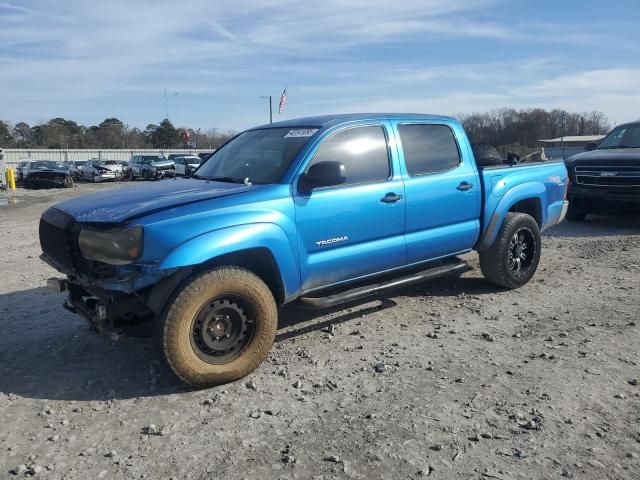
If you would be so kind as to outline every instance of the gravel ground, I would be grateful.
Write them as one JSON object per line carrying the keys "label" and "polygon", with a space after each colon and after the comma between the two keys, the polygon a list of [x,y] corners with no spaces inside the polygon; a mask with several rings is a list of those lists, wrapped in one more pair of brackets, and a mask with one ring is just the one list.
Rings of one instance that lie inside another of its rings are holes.
{"label": "gravel ground", "polygon": [[[149,338],[125,338],[113,344],[90,333],[82,319],[62,309],[63,295],[46,292],[45,279],[57,274],[38,258],[37,219],[46,207],[64,198],[113,185],[81,185],[72,190],[17,191],[14,205],[0,206],[0,244],[2,248],[0,298],[0,478],[151,478],[198,479],[221,478],[389,478],[550,479],[555,478],[640,479],[640,349],[640,218],[630,217],[592,217],[582,224],[564,223],[544,234],[542,260],[535,278],[519,291],[502,291],[485,283],[478,268],[455,280],[444,280],[398,291],[368,302],[329,311],[311,312],[292,305],[282,309],[277,341],[267,362],[245,380],[214,389],[197,391],[186,388],[161,369]],[[476,255],[467,255],[476,268]]]}

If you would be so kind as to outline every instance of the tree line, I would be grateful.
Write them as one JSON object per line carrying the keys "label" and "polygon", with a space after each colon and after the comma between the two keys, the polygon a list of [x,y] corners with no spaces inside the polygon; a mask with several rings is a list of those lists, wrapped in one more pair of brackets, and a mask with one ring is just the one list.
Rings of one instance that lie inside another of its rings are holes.
{"label": "tree line", "polygon": [[549,139],[564,136],[575,136],[605,134],[612,128],[604,113],[596,111],[580,113],[571,113],[560,110],[528,109],[518,110],[510,108],[503,108],[484,113],[463,114],[459,117],[472,143],[482,143],[497,146],[517,145],[523,147],[533,148],[538,146],[541,139]]}
{"label": "tree line", "polygon": [[54,118],[45,123],[31,126],[25,122],[20,122],[14,125],[0,121],[0,148],[30,148],[69,149],[102,148],[107,149],[182,148],[184,144],[184,132],[188,132],[188,141],[198,149],[216,149],[234,135],[233,131],[218,132],[216,128],[205,131],[188,128],[177,128],[166,118],[158,124],[149,124],[144,130],[126,125],[117,118],[108,118],[97,125],[87,127],[63,118]]}
{"label": "tree line", "polygon": [[[189,140],[199,148],[217,148],[235,134],[231,131],[219,132],[215,129],[205,131],[176,127],[166,118],[158,124],[149,124],[144,130],[126,125],[117,118],[107,118],[98,125],[87,127],[63,118],[54,118],[45,123],[31,126],[22,121],[12,126],[0,120],[0,148],[128,148],[132,149],[153,148],[183,148],[183,132],[189,132]],[[604,134],[610,130],[610,125],[605,115],[601,112],[568,113],[561,110],[528,109],[518,110],[509,107],[482,113],[462,114],[458,116],[473,143],[483,143],[499,146],[519,146],[525,148],[534,148],[539,145],[539,140],[563,136]]]}

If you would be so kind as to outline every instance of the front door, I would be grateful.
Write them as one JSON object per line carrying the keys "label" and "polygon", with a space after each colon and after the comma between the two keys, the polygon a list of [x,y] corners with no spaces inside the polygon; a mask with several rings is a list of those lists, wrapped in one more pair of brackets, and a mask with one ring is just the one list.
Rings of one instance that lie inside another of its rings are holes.
{"label": "front door", "polygon": [[402,266],[405,260],[404,221],[405,211],[404,188],[398,166],[395,150],[389,149],[385,126],[378,124],[345,128],[329,135],[312,154],[305,171],[313,164],[322,161],[341,161],[345,166],[347,180],[343,185],[316,189],[309,194],[299,193],[294,182],[294,195],[299,243],[299,256],[303,291],[312,290]]}

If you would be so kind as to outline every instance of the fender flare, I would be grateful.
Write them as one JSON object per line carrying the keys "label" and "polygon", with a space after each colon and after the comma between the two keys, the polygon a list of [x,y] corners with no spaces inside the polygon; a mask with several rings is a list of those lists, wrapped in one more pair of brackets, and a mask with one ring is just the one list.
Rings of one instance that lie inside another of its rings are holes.
{"label": "fender flare", "polygon": [[164,270],[191,267],[208,262],[224,255],[245,250],[260,248],[269,250],[278,269],[284,291],[285,303],[295,297],[300,290],[300,278],[297,251],[291,244],[286,234],[277,224],[264,222],[232,226],[207,232],[191,239],[179,245],[166,256],[159,265],[159,270]]}
{"label": "fender flare", "polygon": [[474,249],[480,251],[486,250],[492,245],[495,240],[507,214],[515,204],[524,200],[536,199],[540,202],[541,208],[541,225],[545,225],[547,212],[544,206],[547,192],[545,185],[541,182],[527,182],[511,188],[505,194],[498,202],[492,213],[489,221],[481,238]]}

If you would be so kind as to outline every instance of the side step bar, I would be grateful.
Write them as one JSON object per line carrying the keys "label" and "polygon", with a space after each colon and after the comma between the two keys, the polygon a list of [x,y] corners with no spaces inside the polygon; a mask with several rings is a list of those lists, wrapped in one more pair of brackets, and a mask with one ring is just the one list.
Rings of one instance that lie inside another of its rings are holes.
{"label": "side step bar", "polygon": [[446,276],[458,276],[471,269],[467,262],[456,258],[455,262],[450,262],[444,265],[437,266],[402,277],[392,279],[382,283],[366,285],[348,290],[324,297],[302,297],[298,300],[308,306],[315,308],[327,308],[375,295],[384,291],[407,286]]}

